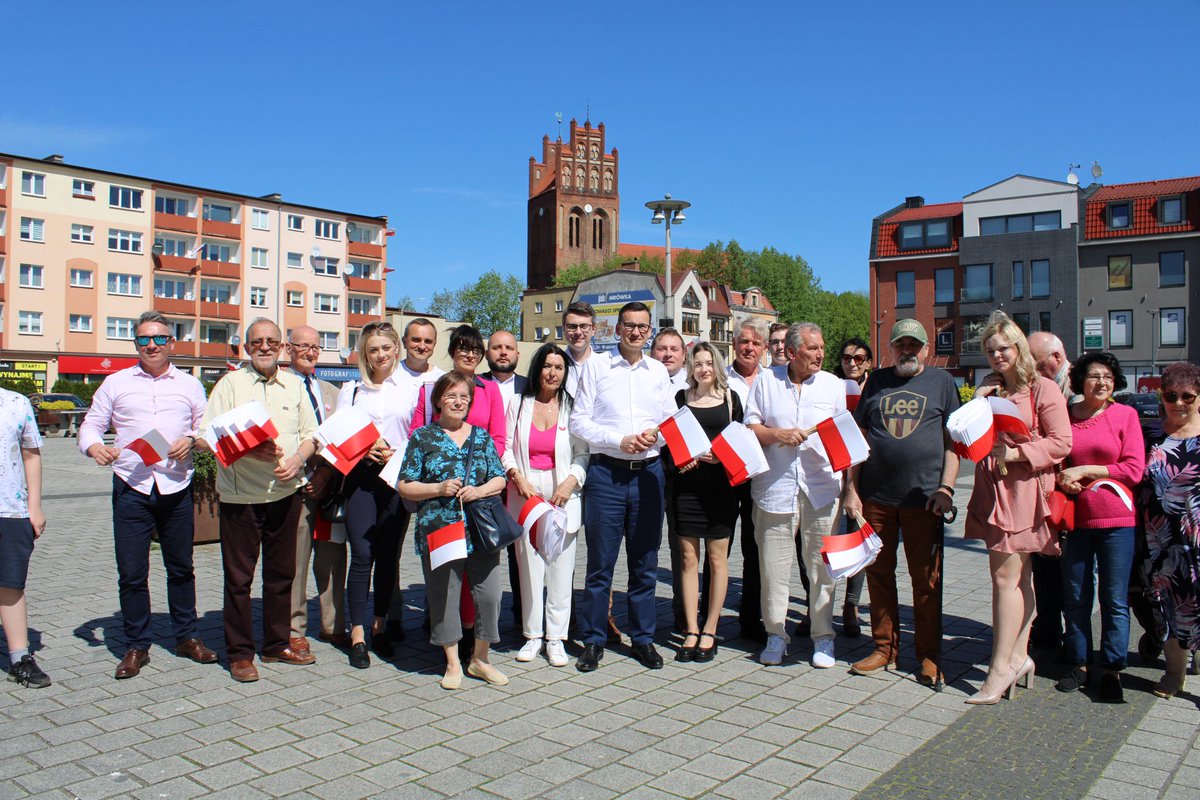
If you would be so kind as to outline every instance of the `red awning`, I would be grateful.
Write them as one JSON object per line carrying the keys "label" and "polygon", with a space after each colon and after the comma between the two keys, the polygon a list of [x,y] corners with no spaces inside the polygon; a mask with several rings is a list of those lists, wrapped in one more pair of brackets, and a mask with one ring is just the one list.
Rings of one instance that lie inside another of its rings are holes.
{"label": "red awning", "polygon": [[100,356],[60,356],[58,359],[59,373],[74,374],[107,375],[137,364],[137,358]]}

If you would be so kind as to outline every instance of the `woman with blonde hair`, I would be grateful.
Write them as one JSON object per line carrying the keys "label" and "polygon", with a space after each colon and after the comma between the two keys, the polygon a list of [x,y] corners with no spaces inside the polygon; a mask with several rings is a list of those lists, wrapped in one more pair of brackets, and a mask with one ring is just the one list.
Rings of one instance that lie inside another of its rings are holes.
{"label": "woman with blonde hair", "polygon": [[1027,654],[1029,631],[1035,612],[1031,554],[1059,555],[1058,534],[1049,526],[1047,495],[1054,490],[1055,468],[1071,450],[1072,435],[1065,400],[1056,383],[1038,375],[1024,332],[1005,313],[995,312],[981,339],[992,372],[977,390],[977,396],[993,395],[1011,400],[1032,434],[1028,437],[998,432],[992,451],[976,465],[974,490],[968,504],[965,537],[983,540],[987,546],[992,584],[993,614],[993,646],[987,677],[978,692],[965,701],[970,704],[994,704],[1022,681],[1028,686],[1036,665]]}

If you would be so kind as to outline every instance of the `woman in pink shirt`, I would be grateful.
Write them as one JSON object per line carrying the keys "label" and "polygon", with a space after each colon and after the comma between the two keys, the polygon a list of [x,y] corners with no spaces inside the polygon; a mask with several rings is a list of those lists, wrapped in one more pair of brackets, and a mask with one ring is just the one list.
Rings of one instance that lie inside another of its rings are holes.
{"label": "woman in pink shirt", "polygon": [[1136,516],[1132,505],[1133,489],[1140,481],[1145,466],[1144,442],[1137,414],[1133,407],[1112,403],[1113,393],[1127,387],[1117,357],[1105,352],[1087,354],[1072,364],[1069,375],[1071,390],[1082,398],[1068,409],[1072,428],[1072,449],[1066,467],[1058,474],[1057,483],[1065,494],[1074,495],[1075,527],[1066,537],[1062,562],[1066,627],[1063,650],[1073,668],[1055,685],[1059,691],[1074,692],[1089,682],[1087,665],[1092,651],[1091,621],[1095,568],[1099,569],[1099,600],[1101,615],[1100,669],[1099,697],[1106,702],[1120,702],[1124,699],[1118,673],[1125,667],[1129,641],[1128,585],[1134,552]]}

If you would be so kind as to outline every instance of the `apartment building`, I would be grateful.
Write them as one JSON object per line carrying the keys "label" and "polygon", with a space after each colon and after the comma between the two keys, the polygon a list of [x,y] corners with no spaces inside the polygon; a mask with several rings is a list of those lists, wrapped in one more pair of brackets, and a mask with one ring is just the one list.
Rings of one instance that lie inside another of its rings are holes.
{"label": "apartment building", "polygon": [[238,360],[244,326],[258,315],[278,321],[285,330],[304,323],[318,329],[324,349],[320,370],[336,372],[354,362],[353,349],[362,326],[385,313],[387,219],[286,202],[277,194],[256,197],[68,164],[59,155],[38,159],[0,153],[0,356],[12,371],[43,375],[48,385],[58,377],[95,381],[134,362],[133,325],[139,314],[153,307],[169,317],[177,338],[175,363],[209,379],[225,371],[227,359]]}

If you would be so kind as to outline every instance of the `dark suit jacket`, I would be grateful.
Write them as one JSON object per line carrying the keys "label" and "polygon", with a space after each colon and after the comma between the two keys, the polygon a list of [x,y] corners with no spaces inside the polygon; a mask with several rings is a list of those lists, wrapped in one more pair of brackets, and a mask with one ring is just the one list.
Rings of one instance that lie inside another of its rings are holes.
{"label": "dark suit jacket", "polygon": [[[514,394],[519,396],[519,395],[523,394],[529,380],[524,376],[519,374],[515,374]],[[480,377],[489,380],[495,381],[490,371],[481,374]]]}

